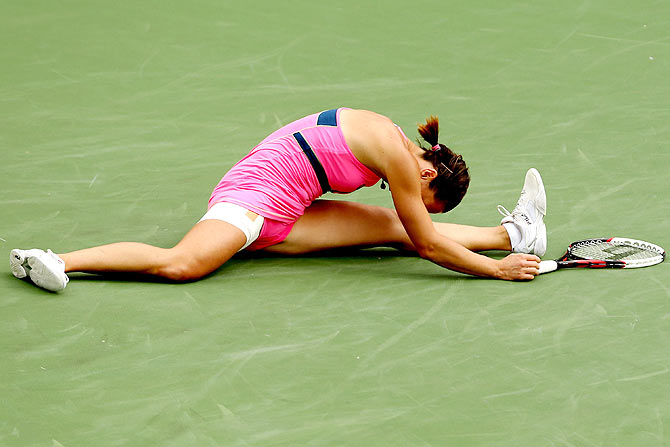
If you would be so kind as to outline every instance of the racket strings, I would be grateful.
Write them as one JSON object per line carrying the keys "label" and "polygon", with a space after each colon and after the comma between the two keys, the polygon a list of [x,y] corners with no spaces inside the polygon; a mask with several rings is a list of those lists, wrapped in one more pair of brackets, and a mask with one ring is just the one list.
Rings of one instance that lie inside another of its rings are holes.
{"label": "racket strings", "polygon": [[573,246],[570,251],[572,255],[585,259],[594,259],[610,261],[619,260],[627,261],[644,260],[657,257],[660,254],[652,250],[636,246],[610,243],[608,242],[596,242],[588,244]]}

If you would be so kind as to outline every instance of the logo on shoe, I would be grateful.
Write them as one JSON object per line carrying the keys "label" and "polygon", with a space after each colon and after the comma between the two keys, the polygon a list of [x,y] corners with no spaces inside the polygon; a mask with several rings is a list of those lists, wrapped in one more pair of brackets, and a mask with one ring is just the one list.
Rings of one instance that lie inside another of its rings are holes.
{"label": "logo on shoe", "polygon": [[527,215],[522,213],[519,213],[515,216],[525,221],[528,225],[532,225],[532,223],[530,219]]}

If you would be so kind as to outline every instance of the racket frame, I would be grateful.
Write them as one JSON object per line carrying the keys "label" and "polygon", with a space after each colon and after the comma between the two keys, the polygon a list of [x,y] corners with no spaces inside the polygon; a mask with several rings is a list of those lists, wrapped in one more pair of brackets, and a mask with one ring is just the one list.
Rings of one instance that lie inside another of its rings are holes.
{"label": "racket frame", "polygon": [[[564,268],[636,268],[654,265],[662,262],[665,258],[665,251],[660,246],[647,242],[629,238],[612,237],[610,238],[594,238],[577,241],[571,243],[563,256],[553,261],[542,261],[540,270],[540,274]],[[627,245],[652,251],[658,254],[653,257],[640,260],[608,260],[588,259],[574,254],[573,250],[579,246],[607,241],[616,245]]]}

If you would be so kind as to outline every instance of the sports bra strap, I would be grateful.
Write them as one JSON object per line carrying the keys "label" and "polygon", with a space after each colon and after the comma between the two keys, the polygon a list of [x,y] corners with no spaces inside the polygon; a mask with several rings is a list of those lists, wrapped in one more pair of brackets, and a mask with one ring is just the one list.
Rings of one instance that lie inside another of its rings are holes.
{"label": "sports bra strap", "polygon": [[311,147],[300,132],[293,133],[293,135],[296,140],[307,157],[317,177],[323,193],[324,194],[332,190],[331,189],[325,170]]}
{"label": "sports bra strap", "polygon": [[330,126],[337,126],[337,109],[332,109],[323,112],[319,114],[317,121],[317,125]]}

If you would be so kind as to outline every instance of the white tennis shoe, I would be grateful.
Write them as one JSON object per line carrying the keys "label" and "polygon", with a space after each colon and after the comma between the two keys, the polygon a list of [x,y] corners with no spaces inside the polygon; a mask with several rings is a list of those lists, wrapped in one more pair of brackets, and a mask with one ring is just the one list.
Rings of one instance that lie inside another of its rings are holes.
{"label": "white tennis shoe", "polygon": [[512,251],[518,253],[531,253],[541,257],[545,254],[547,245],[546,227],[543,221],[546,211],[546,194],[540,174],[534,167],[527,171],[523,188],[519,199],[514,209],[511,213],[502,205],[498,205],[498,211],[504,216],[500,224],[514,224],[521,236],[520,241],[513,245]]}
{"label": "white tennis shoe", "polygon": [[34,284],[47,290],[55,292],[64,289],[70,280],[65,273],[65,265],[64,261],[50,250],[44,252],[43,250],[35,249],[25,250],[15,249],[10,252],[10,268],[13,275],[20,279],[28,277]]}

